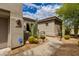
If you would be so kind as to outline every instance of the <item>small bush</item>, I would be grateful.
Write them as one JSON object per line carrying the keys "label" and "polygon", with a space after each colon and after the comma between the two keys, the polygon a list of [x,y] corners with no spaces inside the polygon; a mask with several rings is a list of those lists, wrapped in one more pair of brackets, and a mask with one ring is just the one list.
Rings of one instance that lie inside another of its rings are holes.
{"label": "small bush", "polygon": [[36,44],[40,43],[39,42],[38,39],[35,39],[34,42]]}
{"label": "small bush", "polygon": [[29,32],[27,33],[31,36],[32,35],[31,32]]}
{"label": "small bush", "polygon": [[34,35],[35,38],[38,38],[38,35]]}
{"label": "small bush", "polygon": [[28,39],[31,44],[37,44],[39,42],[35,37],[31,36],[30,35],[29,39]]}
{"label": "small bush", "polygon": [[70,38],[70,35],[66,35],[63,37],[67,40],[71,39]]}

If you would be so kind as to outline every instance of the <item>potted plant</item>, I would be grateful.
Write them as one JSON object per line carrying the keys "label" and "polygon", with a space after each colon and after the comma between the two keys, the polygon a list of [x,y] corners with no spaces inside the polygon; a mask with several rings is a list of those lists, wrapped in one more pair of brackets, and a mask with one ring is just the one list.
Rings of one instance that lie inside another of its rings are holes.
{"label": "potted plant", "polygon": [[45,37],[46,36],[42,35],[40,37],[43,41],[44,42],[45,41]]}

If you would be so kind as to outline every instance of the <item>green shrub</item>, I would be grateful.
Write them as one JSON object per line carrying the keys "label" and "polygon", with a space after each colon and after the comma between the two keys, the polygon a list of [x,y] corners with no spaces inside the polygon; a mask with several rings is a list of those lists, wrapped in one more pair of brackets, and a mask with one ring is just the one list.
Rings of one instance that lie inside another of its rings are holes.
{"label": "green shrub", "polygon": [[28,40],[29,40],[29,43],[33,44],[37,44],[39,42],[35,37],[31,36],[30,36]]}
{"label": "green shrub", "polygon": [[38,35],[34,35],[35,38],[38,38]]}
{"label": "green shrub", "polygon": [[32,35],[31,32],[29,32],[27,33],[31,36]]}
{"label": "green shrub", "polygon": [[40,43],[39,42],[38,39],[35,39],[34,42],[36,44]]}
{"label": "green shrub", "polygon": [[66,35],[63,37],[67,40],[71,39],[70,38],[70,35]]}

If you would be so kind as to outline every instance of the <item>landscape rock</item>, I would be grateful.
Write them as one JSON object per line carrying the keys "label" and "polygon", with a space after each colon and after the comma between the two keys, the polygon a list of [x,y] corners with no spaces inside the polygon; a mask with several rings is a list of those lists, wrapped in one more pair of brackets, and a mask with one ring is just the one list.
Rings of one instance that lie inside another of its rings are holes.
{"label": "landscape rock", "polygon": [[11,49],[10,48],[6,48],[4,49],[0,49],[0,56],[6,56],[10,53],[8,52],[11,51]]}
{"label": "landscape rock", "polygon": [[[32,48],[29,50],[23,52],[22,54],[25,56],[50,56],[55,53],[56,49],[58,49],[62,44],[62,42],[58,41],[54,41],[52,40],[51,42],[51,40],[41,45],[34,48]],[[21,54],[20,53],[20,55],[21,55]]]}

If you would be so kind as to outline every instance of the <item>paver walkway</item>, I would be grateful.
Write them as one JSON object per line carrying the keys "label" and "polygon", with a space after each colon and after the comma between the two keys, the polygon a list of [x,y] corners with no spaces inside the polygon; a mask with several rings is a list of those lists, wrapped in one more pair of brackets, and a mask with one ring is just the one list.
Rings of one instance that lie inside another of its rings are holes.
{"label": "paver walkway", "polygon": [[54,55],[57,56],[79,56],[79,46],[77,46],[78,39],[72,38],[70,40],[66,40],[62,39],[62,41],[64,44],[56,51]]}

